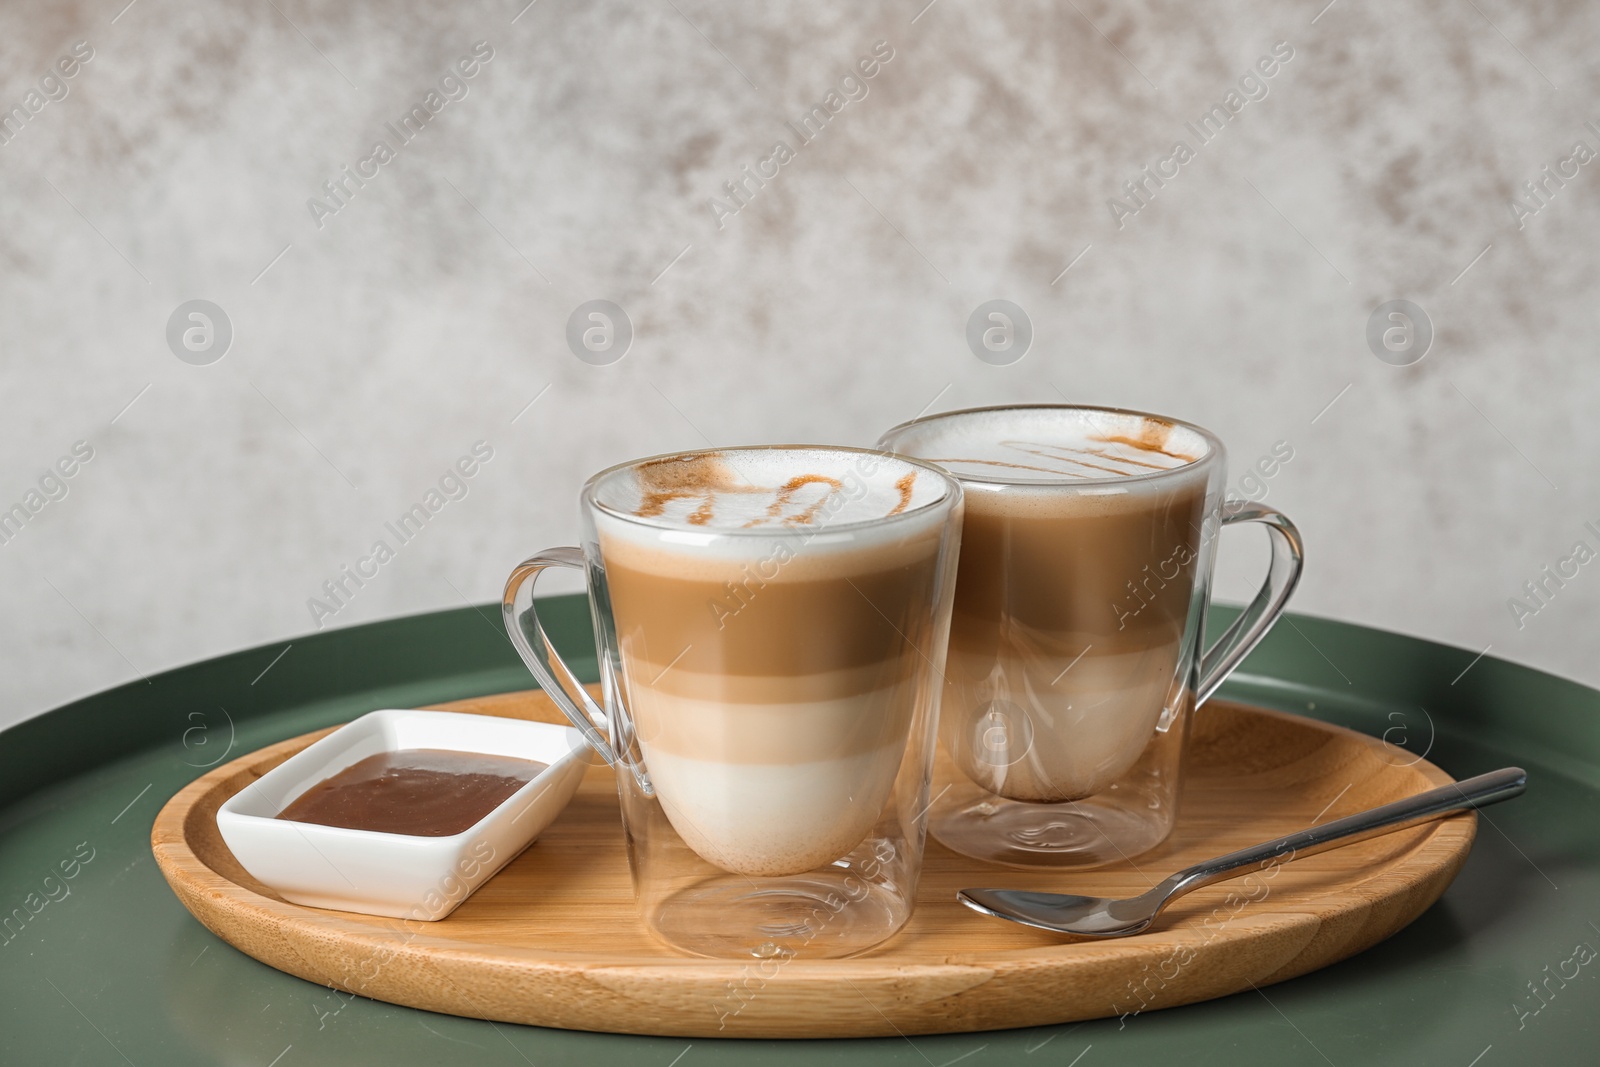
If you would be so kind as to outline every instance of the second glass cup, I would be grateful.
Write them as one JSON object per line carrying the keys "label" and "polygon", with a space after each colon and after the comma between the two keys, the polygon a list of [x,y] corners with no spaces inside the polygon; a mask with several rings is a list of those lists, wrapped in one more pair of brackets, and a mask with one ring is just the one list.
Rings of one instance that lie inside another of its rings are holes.
{"label": "second glass cup", "polygon": [[[914,420],[886,433],[879,447],[939,464],[959,477],[967,493],[930,830],[944,845],[973,858],[1020,867],[1084,867],[1124,861],[1163,842],[1175,823],[1190,712],[1208,698],[1278,618],[1301,574],[1300,534],[1283,514],[1262,504],[1225,501],[1226,456],[1220,439],[1195,425],[1139,412],[1063,404],[962,410]],[[1268,579],[1244,613],[1208,648],[1203,640],[1217,532],[1238,522],[1263,522],[1272,536],[1273,552]]]}
{"label": "second glass cup", "polygon": [[[923,857],[933,750],[963,510],[961,484],[934,465],[855,448],[766,446],[702,451],[656,457],[613,467],[592,477],[581,492],[584,546],[543,551],[520,564],[508,581],[502,606],[512,640],[543,688],[615,769],[636,896],[648,928],[671,945],[706,956],[781,959],[851,956],[897,932],[909,916]],[[585,570],[598,648],[603,710],[561,661],[539,623],[532,578],[552,565]]]}

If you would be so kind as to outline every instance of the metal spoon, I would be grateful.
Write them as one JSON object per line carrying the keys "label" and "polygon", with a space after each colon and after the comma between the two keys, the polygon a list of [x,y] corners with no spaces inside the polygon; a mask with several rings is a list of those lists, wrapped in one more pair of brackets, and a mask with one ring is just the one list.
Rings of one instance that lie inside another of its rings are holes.
{"label": "metal spoon", "polygon": [[979,912],[1048,931],[1090,937],[1120,937],[1143,932],[1170,902],[1197,888],[1239,876],[1247,869],[1261,868],[1396,831],[1458,811],[1485,806],[1522,795],[1526,786],[1526,771],[1513,766],[1445,786],[1206,861],[1177,872],[1143,894],[1123,900],[1016,890],[971,888],[959,891],[956,899]]}

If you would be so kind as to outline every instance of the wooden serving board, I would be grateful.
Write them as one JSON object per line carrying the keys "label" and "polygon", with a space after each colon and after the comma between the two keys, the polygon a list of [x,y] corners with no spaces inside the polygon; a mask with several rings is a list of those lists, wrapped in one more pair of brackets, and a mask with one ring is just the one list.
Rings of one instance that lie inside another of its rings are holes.
{"label": "wooden serving board", "polygon": [[[1076,941],[978,915],[955,902],[956,890],[977,884],[1120,896],[1138,894],[1177,867],[1448,782],[1449,775],[1365,735],[1277,712],[1214,701],[1196,715],[1181,819],[1169,842],[1125,865],[1072,874],[979,867],[930,840],[915,914],[898,936],[867,955],[847,960],[719,961],[679,955],[650,937],[635,910],[611,769],[591,766],[574,802],[530,848],[443,922],[425,923],[320,910],[287,903],[244,872],[219,837],[214,814],[225,799],[327,731],[287,740],[215,768],[179,792],[162,809],[151,832],[155,859],[181,902],[209,929],[256,960],[317,983],[380,1000],[463,1016],[560,1028],[693,1037],[865,1037],[1026,1027],[1145,1011],[1213,998],[1295,977],[1368,948],[1406,926],[1439,897],[1459,870],[1475,837],[1476,815],[1467,813],[1287,864],[1250,888],[1237,880],[1198,890],[1170,907],[1150,933],[1114,941]],[[562,718],[541,692],[530,691],[448,704],[443,709],[560,722]]]}

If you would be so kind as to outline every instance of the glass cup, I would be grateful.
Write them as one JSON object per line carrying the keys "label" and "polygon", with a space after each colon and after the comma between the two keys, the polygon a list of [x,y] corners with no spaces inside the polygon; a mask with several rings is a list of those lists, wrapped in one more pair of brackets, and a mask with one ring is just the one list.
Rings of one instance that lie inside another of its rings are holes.
{"label": "glass cup", "polygon": [[[910,916],[923,853],[932,760],[963,508],[962,486],[936,466],[857,448],[768,446],[699,451],[634,461],[598,473],[582,490],[583,547],[548,549],[519,564],[507,583],[502,608],[511,639],[540,684],[616,773],[635,893],[647,928],[670,946],[708,956],[773,960],[840,957],[862,952],[892,935]],[[602,709],[559,658],[539,622],[533,579],[552,565],[584,569],[599,654]]]}
{"label": "glass cup", "polygon": [[[967,497],[929,829],[943,844],[974,859],[1020,867],[1090,867],[1129,859],[1163,842],[1176,820],[1190,712],[1206,700],[1273,625],[1299,579],[1303,565],[1300,533],[1280,511],[1241,499],[1225,500],[1226,456],[1221,440],[1197,426],[1139,412],[1062,404],[964,410],[916,419],[885,433],[879,447],[942,465],[962,481]],[[1252,602],[1209,648],[1203,635],[1218,530],[1240,522],[1263,522],[1272,538],[1270,573]]]}

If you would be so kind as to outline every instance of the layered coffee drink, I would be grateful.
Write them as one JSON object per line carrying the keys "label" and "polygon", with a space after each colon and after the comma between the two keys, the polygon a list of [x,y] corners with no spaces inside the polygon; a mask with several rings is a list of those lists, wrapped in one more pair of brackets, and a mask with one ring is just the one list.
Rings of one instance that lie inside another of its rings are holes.
{"label": "layered coffee drink", "polygon": [[1191,427],[1140,414],[1089,408],[1019,407],[956,413],[906,424],[879,442],[885,448],[937,463],[962,480],[966,506],[940,730],[941,743],[963,774],[993,795],[1028,802],[1069,802],[1101,793],[1131,770],[1159,731],[1184,711],[1190,613],[1204,608],[1204,598],[1194,596],[1209,538],[1205,529],[1213,440]]}
{"label": "layered coffee drink", "polygon": [[594,484],[595,525],[620,674],[616,682],[648,780],[674,830],[699,856],[725,871],[754,876],[791,875],[831,863],[863,842],[887,808],[916,716],[938,699],[927,691],[928,663],[943,659],[943,633],[934,633],[950,510],[936,505],[960,490],[937,472],[901,459],[852,450],[755,448],[667,457],[617,469]]}

